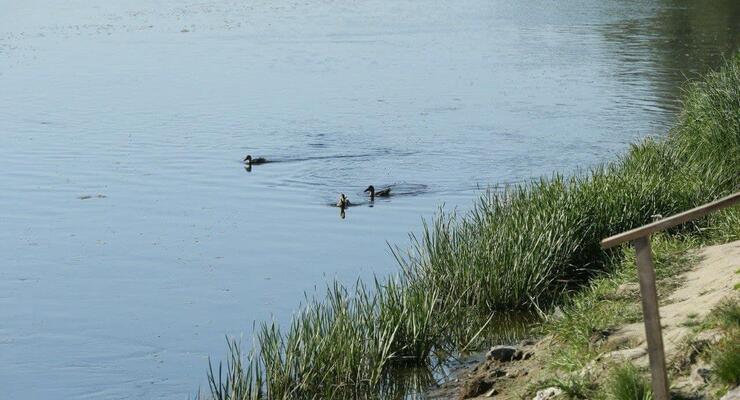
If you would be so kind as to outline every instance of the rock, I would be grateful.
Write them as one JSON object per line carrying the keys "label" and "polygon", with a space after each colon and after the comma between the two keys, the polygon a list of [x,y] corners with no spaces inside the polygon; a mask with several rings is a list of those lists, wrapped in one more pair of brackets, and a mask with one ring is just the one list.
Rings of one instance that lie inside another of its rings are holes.
{"label": "rock", "polygon": [[599,362],[599,359],[595,359],[590,361],[578,372],[578,376],[583,379],[592,380],[592,377],[597,376],[599,371],[604,369],[605,363]]}
{"label": "rock", "polygon": [[591,335],[589,339],[590,343],[597,344],[605,342],[613,333],[613,329],[592,329]]}
{"label": "rock", "polygon": [[522,357],[522,353],[517,347],[513,346],[508,346],[500,345],[492,347],[490,351],[486,355],[487,359],[491,359],[496,360],[502,362],[509,362],[513,360],[520,360]]}
{"label": "rock", "polygon": [[740,400],[740,386],[737,386],[722,397],[720,400]]}
{"label": "rock", "polygon": [[618,361],[622,361],[626,360],[631,361],[647,355],[647,349],[640,347],[632,348],[614,351],[606,354],[607,357],[613,360]]}
{"label": "rock", "polygon": [[481,396],[490,396],[485,393],[491,393],[496,394],[494,386],[498,379],[502,377],[506,374],[506,371],[502,369],[494,369],[473,376],[464,383],[460,390],[458,398],[460,399],[464,399]]}
{"label": "rock", "polygon": [[560,307],[556,306],[553,312],[550,316],[549,318],[554,321],[562,320],[566,316]]}
{"label": "rock", "polygon": [[678,368],[686,368],[692,364],[696,363],[700,355],[710,347],[718,343],[723,337],[722,331],[715,329],[712,329],[700,332],[690,340],[688,349],[677,357],[675,361]]}
{"label": "rock", "polygon": [[494,382],[488,380],[483,377],[479,376],[466,382],[462,388],[458,399],[465,399],[478,396],[492,389]]}
{"label": "rock", "polygon": [[555,387],[551,387],[538,391],[533,399],[534,400],[545,400],[552,399],[564,393],[561,389]]}
{"label": "rock", "polygon": [[712,373],[712,370],[710,366],[706,364],[699,364],[692,367],[690,376],[692,385],[696,387],[702,386],[708,383],[710,377]]}
{"label": "rock", "polygon": [[691,342],[691,345],[697,353],[700,353],[708,347],[712,345],[716,344],[722,339],[723,335],[721,331],[717,329],[710,329],[699,333],[695,336]]}
{"label": "rock", "polygon": [[504,377],[509,378],[515,378],[519,376],[520,375],[520,371],[516,370],[512,370],[505,373]]}
{"label": "rock", "polygon": [[625,297],[633,297],[639,295],[640,288],[638,283],[623,283],[616,288],[615,295],[618,297],[624,298]]}
{"label": "rock", "polygon": [[577,374],[580,378],[584,378],[589,377],[592,375],[596,364],[595,363],[596,360],[589,361]]}
{"label": "rock", "polygon": [[690,379],[682,377],[671,383],[671,392],[679,393],[684,396],[678,398],[692,398],[689,394],[693,392],[694,387]]}

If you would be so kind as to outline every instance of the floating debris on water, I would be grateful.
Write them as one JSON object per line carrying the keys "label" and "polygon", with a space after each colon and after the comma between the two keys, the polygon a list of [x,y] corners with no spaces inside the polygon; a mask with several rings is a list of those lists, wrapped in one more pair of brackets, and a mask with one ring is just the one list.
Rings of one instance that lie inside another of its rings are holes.
{"label": "floating debris on water", "polygon": [[107,196],[102,194],[98,194],[94,195],[82,195],[78,197],[78,199],[83,200],[91,199],[96,198],[107,198]]}

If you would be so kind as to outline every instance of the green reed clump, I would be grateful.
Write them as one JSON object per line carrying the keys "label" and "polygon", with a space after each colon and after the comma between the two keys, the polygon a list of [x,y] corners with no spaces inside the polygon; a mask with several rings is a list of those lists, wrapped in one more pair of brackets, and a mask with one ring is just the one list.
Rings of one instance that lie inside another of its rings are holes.
{"label": "green reed clump", "polygon": [[717,380],[728,387],[733,387],[740,384],[740,302],[737,297],[726,300],[713,310],[708,320],[711,325],[720,328],[724,333],[723,339],[710,350],[711,361],[713,366],[713,370]]}
{"label": "green reed clump", "polygon": [[[433,317],[439,306],[435,292],[423,291],[393,277],[383,282],[376,281],[372,291],[359,282],[352,291],[335,282],[322,299],[310,299],[295,317],[285,333],[274,323],[264,323],[257,332],[255,348],[260,350],[250,355],[247,368],[243,367],[236,344],[230,344],[231,358],[227,361],[226,375],[209,370],[210,393],[215,399],[361,398],[371,393],[399,391],[398,382],[388,382],[385,372],[394,367],[426,366],[429,358],[446,327]],[[259,394],[253,390],[256,386],[262,386]]]}
{"label": "green reed clump", "polygon": [[611,378],[609,389],[609,398],[615,400],[652,400],[653,396],[649,381],[644,377],[640,373],[632,364],[629,363],[615,370]]}
{"label": "green reed clump", "polygon": [[732,331],[728,335],[716,348],[712,357],[712,361],[714,373],[719,380],[730,387],[737,386],[740,382],[740,333],[736,331]]}
{"label": "green reed clump", "polygon": [[[469,214],[442,213],[430,223],[426,223],[421,235],[413,236],[410,250],[393,249],[402,271],[398,276],[376,281],[369,289],[360,282],[351,291],[337,283],[330,285],[324,297],[309,299],[284,332],[274,323],[264,324],[256,331],[253,349],[244,361],[235,342],[229,344],[230,358],[216,370],[209,368],[210,397],[220,400],[293,399],[397,398],[414,389],[389,376],[388,372],[427,367],[431,361],[490,339],[503,314],[544,309],[563,300],[564,296],[582,286],[598,274],[612,271],[623,252],[620,248],[605,253],[598,245],[601,239],[646,223],[657,217],[671,215],[740,189],[740,54],[718,71],[687,87],[683,111],[674,129],[662,140],[649,139],[633,146],[622,158],[572,177],[557,175],[484,195]],[[672,230],[688,234],[700,232],[713,220],[730,227],[737,214],[727,214],[722,217],[706,218]]]}

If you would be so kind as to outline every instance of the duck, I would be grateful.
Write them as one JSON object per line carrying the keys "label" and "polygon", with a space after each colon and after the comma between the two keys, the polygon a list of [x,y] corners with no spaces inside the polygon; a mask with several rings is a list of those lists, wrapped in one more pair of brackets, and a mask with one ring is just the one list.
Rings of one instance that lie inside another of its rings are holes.
{"label": "duck", "polygon": [[244,159],[243,162],[249,166],[263,164],[269,162],[264,158],[252,158],[252,156],[248,154]]}
{"label": "duck", "polygon": [[370,200],[373,201],[376,196],[379,197],[389,197],[390,195],[391,189],[390,187],[386,188],[376,191],[373,185],[369,185],[367,189],[364,190],[364,192],[369,192],[370,194]]}
{"label": "duck", "polygon": [[336,206],[342,208],[340,209],[344,209],[350,205],[350,201],[349,200],[345,195],[346,194],[341,193],[339,198],[336,204]]}

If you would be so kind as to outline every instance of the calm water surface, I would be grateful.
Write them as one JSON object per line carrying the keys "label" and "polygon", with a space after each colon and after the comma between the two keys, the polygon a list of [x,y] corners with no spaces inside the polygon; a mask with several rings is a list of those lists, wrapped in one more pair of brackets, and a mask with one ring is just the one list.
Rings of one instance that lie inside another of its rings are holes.
{"label": "calm water surface", "polygon": [[[396,270],[385,241],[402,245],[438,207],[467,209],[484,187],[521,181],[556,171],[569,172],[615,158],[634,139],[664,133],[675,117],[680,82],[718,63],[722,54],[740,45],[740,2],[726,1],[691,7],[680,1],[549,2],[527,1],[235,1],[20,1],[0,0],[0,339],[0,399],[184,399],[204,383],[208,357],[221,358],[225,352],[225,335],[251,337],[252,322],[273,318],[285,324],[304,296],[334,277],[347,283]],[[400,196],[349,209],[344,221],[330,204],[342,191],[358,202],[365,186],[397,183],[408,190]],[[239,160],[248,152],[281,161],[245,171]]]}

